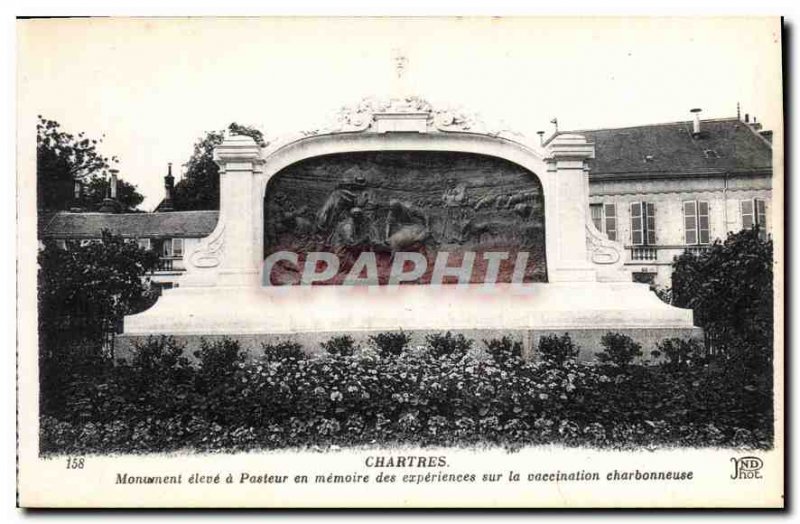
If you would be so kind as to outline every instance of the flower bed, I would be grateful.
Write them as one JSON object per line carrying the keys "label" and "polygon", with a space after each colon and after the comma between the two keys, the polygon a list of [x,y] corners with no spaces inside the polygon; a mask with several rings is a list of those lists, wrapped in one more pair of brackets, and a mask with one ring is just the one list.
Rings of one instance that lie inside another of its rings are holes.
{"label": "flower bed", "polygon": [[400,333],[375,336],[370,347],[356,347],[347,336],[326,342],[327,351],[309,358],[295,343],[264,347],[263,358],[247,361],[236,342],[203,343],[195,352],[199,362],[192,365],[172,338],[153,338],[137,349],[131,362],[95,367],[91,373],[70,376],[60,404],[43,401],[40,432],[42,453],[158,452],[175,450],[220,451],[339,445],[498,445],[512,448],[545,444],[621,448],[664,446],[728,446],[764,448],[772,447],[772,387],[770,375],[730,378],[725,367],[711,364],[649,365],[610,361],[606,364],[577,363],[570,357],[572,349],[549,352],[537,363],[519,358],[520,346],[507,339],[477,342],[449,334],[430,336],[425,347],[407,348]]}

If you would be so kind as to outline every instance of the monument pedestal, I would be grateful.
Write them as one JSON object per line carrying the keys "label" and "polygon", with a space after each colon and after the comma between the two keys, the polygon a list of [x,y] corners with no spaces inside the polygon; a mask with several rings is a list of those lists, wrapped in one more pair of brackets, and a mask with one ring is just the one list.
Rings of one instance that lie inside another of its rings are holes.
{"label": "monument pedestal", "polygon": [[364,343],[370,334],[401,330],[413,334],[412,344],[423,344],[425,334],[448,331],[462,333],[478,341],[508,335],[523,341],[527,352],[535,351],[540,335],[567,332],[582,346],[584,360],[600,350],[600,337],[609,331],[626,333],[642,344],[647,355],[659,339],[675,336],[686,337],[699,336],[700,330],[692,325],[692,311],[666,305],[644,284],[625,282],[558,282],[542,284],[497,285],[487,290],[482,285],[402,286],[297,286],[258,288],[181,288],[166,290],[154,307],[140,314],[125,318],[125,333],[119,340],[125,347],[154,333],[171,335],[190,343],[202,337],[214,339],[225,336],[240,340],[245,348],[260,353],[260,344],[284,340],[298,341],[311,351],[318,349],[319,343],[335,335],[349,335]]}

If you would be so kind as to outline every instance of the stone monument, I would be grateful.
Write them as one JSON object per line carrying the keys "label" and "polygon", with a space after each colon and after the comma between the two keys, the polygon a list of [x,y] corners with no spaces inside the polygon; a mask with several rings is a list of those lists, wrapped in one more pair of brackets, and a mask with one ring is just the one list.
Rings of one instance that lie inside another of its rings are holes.
{"label": "stone monument", "polygon": [[220,168],[220,216],[215,230],[184,258],[187,271],[176,288],[167,290],[151,309],[125,318],[123,339],[164,333],[184,337],[223,336],[263,340],[291,338],[311,343],[337,333],[363,338],[371,333],[401,329],[412,334],[448,330],[468,333],[480,339],[501,333],[519,336],[529,352],[542,334],[569,332],[584,348],[599,348],[599,338],[607,331],[626,332],[649,348],[663,337],[697,335],[691,312],[662,303],[646,284],[635,284],[622,265],[622,246],[595,229],[588,215],[588,160],[594,157],[594,146],[581,135],[561,134],[542,146],[510,133],[486,131],[478,121],[447,110],[438,110],[419,98],[402,98],[383,102],[367,101],[342,112],[336,126],[259,147],[250,137],[231,135],[213,153]]}

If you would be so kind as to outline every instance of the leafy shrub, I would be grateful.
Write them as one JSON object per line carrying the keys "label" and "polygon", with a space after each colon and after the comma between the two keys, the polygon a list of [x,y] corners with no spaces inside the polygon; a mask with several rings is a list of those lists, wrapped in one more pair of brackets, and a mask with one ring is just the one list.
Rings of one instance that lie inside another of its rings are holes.
{"label": "leafy shrub", "polygon": [[174,337],[161,335],[163,336],[148,336],[144,342],[135,342],[131,362],[131,366],[140,370],[145,373],[161,377],[164,373],[168,374],[174,370],[188,366],[188,359],[183,356],[185,345],[177,342]]}
{"label": "leafy shrub", "polygon": [[608,332],[601,339],[601,344],[606,351],[597,353],[597,357],[600,362],[613,365],[622,369],[626,368],[637,358],[643,355],[640,344],[634,342],[632,338],[626,335],[618,333]]}
{"label": "leafy shrub", "polygon": [[329,354],[341,356],[351,356],[359,347],[350,335],[344,335],[340,336],[335,336],[326,341],[321,344],[322,349]]}
{"label": "leafy shrub", "polygon": [[199,350],[194,352],[195,357],[197,357],[199,362],[199,368],[198,372],[200,375],[217,376],[230,374],[235,371],[237,366],[243,362],[246,358],[247,353],[240,348],[240,343],[236,340],[225,337],[225,338],[210,342],[204,338],[200,338],[200,346]]}
{"label": "leafy shrub", "polygon": [[673,264],[672,285],[672,297],[674,306],[693,309],[695,323],[704,330],[708,344],[714,351],[732,355],[739,349],[745,352],[744,357],[754,348],[771,348],[773,343],[773,244],[771,240],[764,238],[763,231],[749,229],[729,234],[724,242],[716,241],[708,251],[698,256],[686,253],[676,258]]}
{"label": "leafy shrub", "polygon": [[269,361],[281,361],[282,359],[299,360],[306,357],[303,347],[300,343],[291,341],[280,341],[274,344],[262,343],[262,348],[265,359]]}
{"label": "leafy shrub", "polygon": [[501,365],[507,365],[522,358],[522,343],[504,335],[502,338],[498,339],[485,340],[483,341],[489,353],[496,362]]}
{"label": "leafy shrub", "polygon": [[572,340],[568,333],[561,336],[553,335],[546,335],[540,338],[538,346],[538,352],[543,361],[550,362],[557,365],[561,365],[568,361],[574,361],[578,356],[580,349]]}
{"label": "leafy shrub", "polygon": [[369,337],[378,349],[381,354],[386,355],[399,355],[407,348],[409,343],[411,340],[411,336],[405,333],[402,330],[398,332],[390,332],[380,333]]}
{"label": "leafy shrub", "polygon": [[699,364],[703,359],[703,350],[702,346],[698,340],[694,339],[668,338],[656,344],[659,355],[653,355],[657,358],[662,353],[665,357],[665,366],[671,369],[682,369],[687,367],[692,361]]}
{"label": "leafy shrub", "polygon": [[467,338],[462,334],[454,335],[449,331],[444,334],[439,333],[427,335],[425,339],[427,349],[434,358],[440,358],[446,356],[462,357],[472,347],[473,341]]}

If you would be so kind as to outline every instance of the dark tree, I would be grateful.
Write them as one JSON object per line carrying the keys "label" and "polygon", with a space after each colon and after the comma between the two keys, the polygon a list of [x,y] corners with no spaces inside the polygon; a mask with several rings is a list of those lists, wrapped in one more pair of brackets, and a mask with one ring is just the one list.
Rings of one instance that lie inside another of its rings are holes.
{"label": "dark tree", "polygon": [[136,243],[129,243],[104,231],[102,241],[81,246],[79,243],[68,243],[67,249],[60,249],[48,241],[39,253],[38,296],[41,390],[42,408],[56,409],[64,402],[64,381],[77,375],[91,375],[98,372],[106,362],[102,349],[104,336],[112,331],[124,315],[136,313],[152,305],[157,296],[145,277],[155,266],[158,257],[152,251],[139,248]]}
{"label": "dark tree", "polygon": [[[104,156],[97,149],[103,139],[88,139],[83,132],[75,136],[62,130],[59,123],[39,116],[37,124],[37,206],[40,211],[57,211],[69,209],[78,203],[88,209],[96,209],[106,195],[108,185],[107,180],[109,169],[118,162],[118,158]],[[143,199],[134,186],[120,180],[118,184],[118,199],[126,209],[135,209]],[[75,181],[80,181],[85,187],[83,198],[77,203],[75,198]]]}
{"label": "dark tree", "polygon": [[114,236],[104,231],[102,240],[82,246],[78,243],[68,243],[66,249],[61,249],[48,242],[39,253],[39,276],[38,280],[39,318],[43,333],[56,332],[60,329],[88,324],[100,330],[108,329],[125,315],[141,309],[147,303],[150,290],[149,283],[143,278],[156,266],[157,258],[153,251],[140,248],[136,243],[125,242],[121,237]]}
{"label": "dark tree", "polygon": [[771,239],[761,239],[757,229],[748,229],[728,236],[724,242],[716,241],[706,253],[696,256],[687,253],[676,258],[673,265],[672,287],[673,305],[693,309],[695,323],[703,328],[710,347],[719,352],[732,354],[741,351],[754,355],[759,354],[770,359],[773,337],[773,244]]}
{"label": "dark tree", "polygon": [[[208,133],[194,144],[194,151],[186,166],[185,178],[176,184],[174,195],[174,205],[176,210],[195,210],[218,209],[220,189],[219,182],[219,168],[213,159],[213,149],[224,141],[225,131],[213,131]],[[232,122],[228,127],[228,131],[234,134],[250,136],[262,147],[266,145],[262,133],[257,129]]]}

